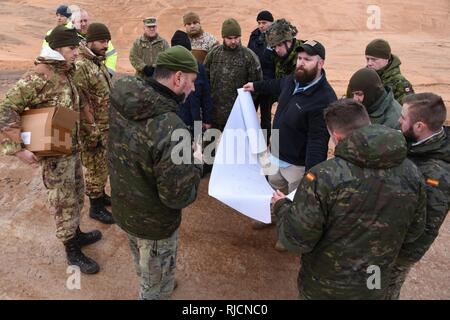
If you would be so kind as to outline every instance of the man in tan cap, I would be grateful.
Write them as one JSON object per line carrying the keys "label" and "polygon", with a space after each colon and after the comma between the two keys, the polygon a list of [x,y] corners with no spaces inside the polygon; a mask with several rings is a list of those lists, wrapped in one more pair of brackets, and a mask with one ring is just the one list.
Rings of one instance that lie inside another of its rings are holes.
{"label": "man in tan cap", "polygon": [[157,29],[157,19],[154,17],[148,17],[143,20],[144,24],[144,34],[137,39],[135,41],[130,52],[130,61],[132,65],[136,70],[136,76],[146,80],[151,77],[154,69],[154,64],[159,53],[164,51],[170,47],[169,43],[158,34]]}
{"label": "man in tan cap", "polygon": [[198,14],[194,12],[187,12],[183,17],[183,22],[190,40],[193,54],[200,63],[203,63],[207,54],[210,52],[213,47],[219,44],[218,40],[211,34],[203,31],[202,27],[200,23],[200,18]]}

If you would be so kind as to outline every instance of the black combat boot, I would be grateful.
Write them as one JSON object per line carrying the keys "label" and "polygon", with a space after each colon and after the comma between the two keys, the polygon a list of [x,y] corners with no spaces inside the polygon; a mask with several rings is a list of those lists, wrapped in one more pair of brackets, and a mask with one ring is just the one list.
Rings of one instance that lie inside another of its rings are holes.
{"label": "black combat boot", "polygon": [[109,195],[108,196],[104,190],[103,194],[102,199],[103,197],[103,202],[105,206],[111,206],[111,197]]}
{"label": "black combat boot", "polygon": [[99,197],[101,198],[94,199],[90,199],[90,217],[99,221],[105,224],[114,224],[115,222],[113,218],[111,213],[105,208],[103,197]]}
{"label": "black combat boot", "polygon": [[75,237],[78,244],[81,247],[92,244],[98,241],[102,238],[102,233],[98,230],[94,230],[90,232],[85,233],[80,230],[79,226],[76,231],[76,235]]}
{"label": "black combat boot", "polygon": [[87,274],[94,274],[98,273],[100,269],[98,264],[93,260],[83,254],[77,241],[75,237],[65,242],[64,241],[65,251],[66,249],[67,259],[68,265],[74,265],[79,267],[81,272]]}

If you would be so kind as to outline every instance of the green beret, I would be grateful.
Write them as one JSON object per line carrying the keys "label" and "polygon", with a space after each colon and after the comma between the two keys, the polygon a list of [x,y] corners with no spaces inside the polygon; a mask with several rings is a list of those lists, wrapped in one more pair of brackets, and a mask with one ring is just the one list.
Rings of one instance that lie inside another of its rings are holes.
{"label": "green beret", "polygon": [[227,37],[236,36],[241,36],[241,28],[239,24],[235,19],[231,18],[224,21],[222,27],[222,36],[223,38]]}
{"label": "green beret", "polygon": [[181,46],[177,45],[170,48],[164,51],[159,54],[156,60],[156,67],[161,66],[174,71],[180,71],[188,73],[199,73],[198,65],[197,61],[190,51],[185,48]]}
{"label": "green beret", "polygon": [[391,50],[390,46],[388,42],[382,39],[375,39],[367,45],[366,49],[365,54],[371,56],[378,58],[386,59],[390,59],[391,57]]}

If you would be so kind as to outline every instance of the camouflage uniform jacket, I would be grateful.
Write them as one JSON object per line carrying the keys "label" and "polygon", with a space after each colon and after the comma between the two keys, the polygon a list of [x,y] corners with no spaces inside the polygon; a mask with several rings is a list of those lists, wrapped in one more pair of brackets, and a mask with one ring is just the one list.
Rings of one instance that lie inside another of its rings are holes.
{"label": "camouflage uniform jacket", "polygon": [[74,81],[80,94],[81,102],[81,126],[80,139],[83,144],[96,142],[101,137],[106,137],[109,126],[108,119],[109,97],[111,82],[110,76],[107,68],[104,63],[105,58],[97,56],[90,50],[86,47],[80,47],[81,52],[80,56],[76,62],[76,69]]}
{"label": "camouflage uniform jacket", "polygon": [[[7,93],[5,98],[0,104],[0,143],[3,154],[13,155],[22,149],[21,128],[20,114],[27,109],[34,109],[52,107],[64,107],[79,112],[79,98],[77,90],[72,80],[74,68],[67,66],[65,61],[52,60],[44,57],[38,57],[35,62],[35,67],[24,75]],[[78,140],[78,124],[72,135],[73,152],[77,152]]]}
{"label": "camouflage uniform jacket", "polygon": [[262,80],[263,76],[261,66],[258,58],[255,53],[246,47],[240,46],[234,50],[230,49],[224,45],[220,45],[213,48],[211,52],[207,55],[205,62],[206,73],[210,82],[211,91],[213,103],[213,123],[220,126],[225,125],[237,97],[237,90],[248,82],[252,82]]}
{"label": "camouflage uniform jacket", "polygon": [[154,66],[157,57],[159,53],[164,51],[170,47],[167,41],[158,35],[155,40],[151,40],[144,35],[142,35],[134,42],[130,52],[129,58],[132,65],[136,71],[136,76],[140,77],[143,79],[147,79],[147,77],[144,73],[143,70],[145,66]]}
{"label": "camouflage uniform jacket", "polygon": [[377,72],[381,79],[384,86],[388,86],[392,89],[394,94],[394,98],[401,104],[403,99],[406,95],[414,93],[413,87],[409,81],[401,74],[400,69],[401,61],[397,56],[393,55],[388,65],[382,69],[377,71]]}
{"label": "camouflage uniform jacket", "polygon": [[215,46],[219,44],[219,43],[215,37],[211,34],[203,31],[200,35],[192,37],[190,36],[189,38],[191,42],[191,46],[193,50],[202,50],[208,52]]}
{"label": "camouflage uniform jacket", "polygon": [[297,54],[296,49],[304,42],[303,40],[293,39],[292,45],[288,52],[286,57],[279,57],[274,50],[273,53],[273,58],[275,66],[275,78],[280,79],[284,77],[289,75],[295,71],[297,62]]}
{"label": "camouflage uniform jacket", "polygon": [[372,124],[379,124],[387,126],[394,129],[399,129],[400,126],[398,121],[400,117],[402,108],[400,104],[395,100],[391,88],[385,87],[386,91],[371,107],[367,108],[368,113]]}
{"label": "camouflage uniform jacket", "polygon": [[410,244],[406,244],[399,257],[399,264],[405,263],[411,264],[419,261],[426,253],[438,235],[439,230],[445,219],[450,208],[450,128],[445,127],[443,131],[420,144],[410,147],[408,154],[408,158],[414,162],[422,173],[425,179],[427,195],[427,215],[425,231],[421,237],[415,242]]}
{"label": "camouflage uniform jacket", "polygon": [[[105,64],[111,77],[114,76],[117,70],[117,66],[118,54],[111,41],[109,41],[107,50],[105,54]],[[86,43],[86,35],[84,35],[78,31],[78,35],[81,41],[80,46],[84,45],[85,47]]]}
{"label": "camouflage uniform jacket", "polygon": [[[279,220],[277,224],[279,238],[286,248],[302,254],[298,284],[301,295],[308,299],[384,299],[389,282],[391,268],[404,243],[413,243],[424,231],[426,208],[426,195],[422,175],[416,166],[406,158],[407,150],[403,135],[396,130],[379,125],[369,125],[351,133],[336,146],[335,157],[312,168],[301,182],[293,202],[287,199],[281,200],[275,204],[274,211]],[[371,265],[379,266],[381,273],[381,290],[369,290],[367,285],[369,276],[368,269]]]}
{"label": "camouflage uniform jacket", "polygon": [[[171,157],[172,151],[179,142],[171,139],[173,131],[177,129],[187,129],[184,123],[176,114],[180,100],[172,91],[153,80],[145,81],[135,77],[125,77],[116,82],[111,92],[110,127],[108,143],[109,157],[109,169],[111,182],[113,214],[116,221],[120,227],[133,236],[145,239],[156,240],[169,238],[181,223],[181,209],[187,206],[195,200],[200,180],[201,167],[194,164],[175,164]],[[192,151],[190,147],[190,156],[192,159]],[[191,139],[187,142],[191,147]]]}

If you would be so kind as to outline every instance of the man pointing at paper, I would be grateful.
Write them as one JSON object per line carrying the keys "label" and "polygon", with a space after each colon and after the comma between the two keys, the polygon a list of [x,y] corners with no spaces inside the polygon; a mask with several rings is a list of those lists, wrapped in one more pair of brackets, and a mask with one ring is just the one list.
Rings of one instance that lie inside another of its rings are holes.
{"label": "man pointing at paper", "polygon": [[[271,139],[271,163],[278,165],[278,173],[269,176],[269,182],[274,189],[279,190],[286,194],[290,193],[296,189],[305,172],[327,158],[329,136],[323,116],[323,111],[329,104],[337,99],[334,91],[328,82],[323,68],[325,59],[325,48],[317,41],[311,40],[306,42],[297,48],[298,55],[295,73],[281,79],[247,83],[244,87],[244,91],[264,92],[278,97],[278,107],[274,119],[273,128],[279,132],[279,139]],[[256,221],[253,228],[260,229],[270,225],[257,222]],[[276,249],[283,249],[278,242]]]}

